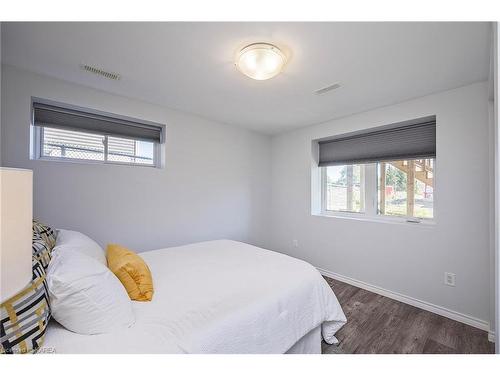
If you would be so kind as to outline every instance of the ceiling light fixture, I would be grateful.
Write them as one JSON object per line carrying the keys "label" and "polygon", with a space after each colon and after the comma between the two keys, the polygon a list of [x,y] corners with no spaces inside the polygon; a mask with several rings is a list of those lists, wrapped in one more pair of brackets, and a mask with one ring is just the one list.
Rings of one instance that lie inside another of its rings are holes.
{"label": "ceiling light fixture", "polygon": [[239,53],[236,60],[236,65],[239,71],[250,78],[257,80],[266,80],[272,78],[281,72],[282,69],[286,62],[286,57],[278,47],[268,43],[253,43],[243,48]]}

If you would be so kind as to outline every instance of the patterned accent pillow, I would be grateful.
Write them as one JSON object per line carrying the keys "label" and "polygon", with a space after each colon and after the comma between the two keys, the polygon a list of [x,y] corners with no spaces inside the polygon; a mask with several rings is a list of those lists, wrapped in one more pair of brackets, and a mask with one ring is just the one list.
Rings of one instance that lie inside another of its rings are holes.
{"label": "patterned accent pillow", "polygon": [[46,276],[43,266],[33,257],[32,264],[33,273],[32,280],[26,288],[0,305],[0,353],[16,354],[35,352],[42,345],[47,325],[50,319],[51,315],[49,300],[48,288],[45,280]]}
{"label": "patterned accent pillow", "polygon": [[32,255],[34,259],[38,260],[45,270],[46,270],[48,266],[51,259],[51,251],[47,243],[41,236],[37,234],[33,234],[32,247]]}
{"label": "patterned accent pillow", "polygon": [[36,220],[33,220],[33,235],[35,236],[37,235],[41,237],[47,244],[50,251],[55,246],[57,234],[55,230],[52,228]]}

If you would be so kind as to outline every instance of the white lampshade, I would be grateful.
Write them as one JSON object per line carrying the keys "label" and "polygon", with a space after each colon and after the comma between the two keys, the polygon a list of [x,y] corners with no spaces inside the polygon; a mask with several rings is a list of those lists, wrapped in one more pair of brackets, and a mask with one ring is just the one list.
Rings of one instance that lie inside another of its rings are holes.
{"label": "white lampshade", "polygon": [[32,277],[32,171],[28,170],[8,168],[0,168],[0,209],[1,213],[0,218],[0,301],[4,301],[11,297],[27,286]]}
{"label": "white lampshade", "polygon": [[265,43],[255,43],[245,47],[240,51],[236,60],[236,67],[245,75],[256,80],[267,80],[279,74],[286,62],[286,58],[279,48],[271,44]]}

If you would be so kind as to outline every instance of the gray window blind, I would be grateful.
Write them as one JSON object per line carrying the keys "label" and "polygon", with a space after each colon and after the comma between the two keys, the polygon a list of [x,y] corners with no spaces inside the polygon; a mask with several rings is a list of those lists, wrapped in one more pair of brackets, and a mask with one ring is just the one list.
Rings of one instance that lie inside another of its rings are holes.
{"label": "gray window blind", "polygon": [[154,124],[147,121],[137,120],[91,110],[87,110],[63,105],[48,104],[43,102],[33,101],[33,117],[34,125],[37,126],[89,132],[139,140],[143,140],[152,141],[160,143],[164,140],[162,132],[163,128],[160,124]]}
{"label": "gray window blind", "polygon": [[423,118],[371,129],[365,131],[350,133],[337,137],[319,140],[319,166],[368,163],[382,161],[432,158],[436,157],[436,120],[435,116]]}

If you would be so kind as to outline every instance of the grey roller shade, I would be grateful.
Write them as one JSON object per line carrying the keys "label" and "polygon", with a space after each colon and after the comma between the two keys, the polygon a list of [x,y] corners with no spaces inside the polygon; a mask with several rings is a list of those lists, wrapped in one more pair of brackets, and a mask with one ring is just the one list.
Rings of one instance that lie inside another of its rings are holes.
{"label": "grey roller shade", "polygon": [[374,162],[407,159],[435,158],[436,154],[436,116],[432,116],[402,123],[379,127],[359,132],[351,133],[332,138],[319,140],[319,166],[368,163]]}
{"label": "grey roller shade", "polygon": [[155,124],[145,121],[137,120],[96,111],[61,105],[56,105],[33,101],[33,117],[34,125],[38,126],[56,128],[71,130],[78,130],[87,132],[135,139],[152,141],[161,143],[163,140],[163,136],[162,132],[163,128],[160,124]]}

